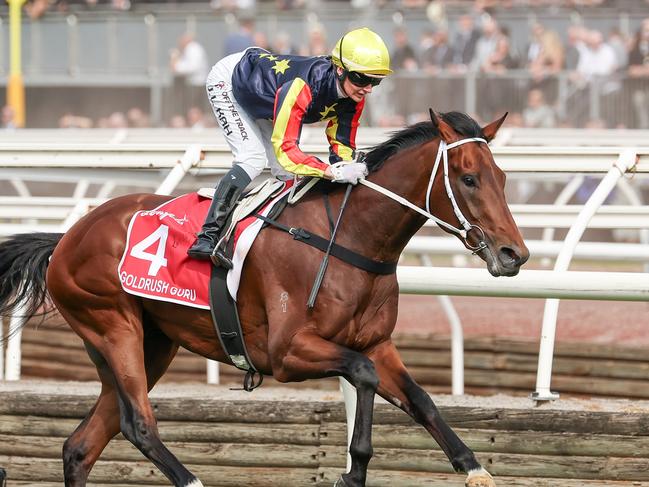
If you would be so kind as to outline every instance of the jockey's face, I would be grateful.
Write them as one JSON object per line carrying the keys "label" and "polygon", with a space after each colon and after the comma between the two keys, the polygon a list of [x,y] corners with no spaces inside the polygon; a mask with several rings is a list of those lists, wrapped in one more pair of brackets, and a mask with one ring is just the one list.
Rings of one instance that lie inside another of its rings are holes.
{"label": "jockey's face", "polygon": [[[350,81],[349,77],[346,76],[343,81],[341,85],[343,92],[348,96],[357,103],[363,100],[366,96],[372,92],[373,88],[372,84],[368,84],[365,86],[358,86]],[[340,71],[339,75],[342,73],[342,69],[338,68]]]}

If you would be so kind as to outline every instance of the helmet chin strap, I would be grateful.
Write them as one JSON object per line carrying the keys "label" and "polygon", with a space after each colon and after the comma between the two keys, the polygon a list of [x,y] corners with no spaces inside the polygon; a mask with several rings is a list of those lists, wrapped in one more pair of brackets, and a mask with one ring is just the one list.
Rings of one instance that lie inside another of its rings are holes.
{"label": "helmet chin strap", "polygon": [[[349,98],[350,96],[347,92],[345,88],[345,84],[344,82],[347,78],[347,73],[344,69],[337,66],[335,67],[336,71],[336,76],[338,84],[339,92],[339,94],[341,94],[345,97]],[[338,73],[338,70],[343,71],[340,73]]]}
{"label": "helmet chin strap", "polygon": [[340,62],[342,66],[342,73],[337,73],[337,77],[339,82],[341,86],[342,91],[348,96],[344,88],[344,82],[347,77],[348,70],[344,64],[343,55],[343,42],[346,34],[341,37],[340,41],[339,52],[339,56]]}

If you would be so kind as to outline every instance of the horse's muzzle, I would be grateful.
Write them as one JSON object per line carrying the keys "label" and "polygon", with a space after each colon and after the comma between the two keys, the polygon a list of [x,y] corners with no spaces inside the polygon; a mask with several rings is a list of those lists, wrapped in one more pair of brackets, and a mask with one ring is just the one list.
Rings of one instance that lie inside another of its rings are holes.
{"label": "horse's muzzle", "polygon": [[529,258],[529,250],[525,247],[522,249],[517,246],[511,245],[513,246],[499,246],[496,256],[495,269],[496,273],[492,272],[491,265],[489,269],[493,275],[502,276],[513,276],[517,275],[521,267]]}

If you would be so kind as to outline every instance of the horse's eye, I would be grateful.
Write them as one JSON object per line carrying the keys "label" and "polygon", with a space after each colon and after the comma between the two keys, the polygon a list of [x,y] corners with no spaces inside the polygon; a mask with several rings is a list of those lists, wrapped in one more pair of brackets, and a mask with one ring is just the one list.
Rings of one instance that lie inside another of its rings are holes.
{"label": "horse's eye", "polygon": [[462,182],[468,187],[469,187],[473,188],[477,186],[476,181],[476,180],[473,176],[469,175],[466,175],[462,177]]}

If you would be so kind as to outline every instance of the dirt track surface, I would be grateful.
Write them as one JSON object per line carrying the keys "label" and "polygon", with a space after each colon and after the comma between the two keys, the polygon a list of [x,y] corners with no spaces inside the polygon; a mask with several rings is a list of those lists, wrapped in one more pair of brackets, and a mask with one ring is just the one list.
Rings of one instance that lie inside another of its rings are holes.
{"label": "dirt track surface", "polygon": [[[586,301],[564,300],[560,303],[556,335],[556,342],[581,342],[643,347],[649,347],[649,302]],[[536,341],[540,339],[545,299],[476,297],[459,297],[451,298],[462,323],[465,337],[496,336],[506,338],[525,338]],[[436,334],[443,336],[450,335],[449,323],[436,296],[414,296],[402,295],[400,299],[399,318],[395,333]]]}
{"label": "dirt track surface", "polygon": [[[538,405],[526,397],[513,397],[501,394],[490,396],[474,396],[470,395],[456,396],[433,394],[432,398],[438,406],[449,407],[453,406],[474,408],[531,409],[614,412],[641,413],[649,413],[649,401],[616,399],[562,399]],[[339,390],[327,391],[312,389],[295,389],[280,387],[261,388],[251,393],[239,390],[232,390],[227,386],[220,386],[201,384],[158,384],[150,394],[151,399],[162,398],[186,398],[212,400],[216,399],[235,401],[273,401],[338,402],[344,400]],[[63,382],[53,381],[23,380],[0,382],[0,396],[4,393],[35,394],[48,394],[66,396],[96,396],[100,389],[99,382]],[[376,397],[376,403],[386,403],[383,399]]]}

